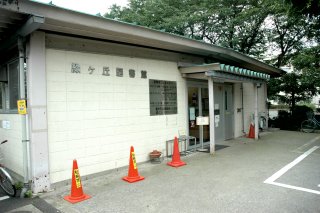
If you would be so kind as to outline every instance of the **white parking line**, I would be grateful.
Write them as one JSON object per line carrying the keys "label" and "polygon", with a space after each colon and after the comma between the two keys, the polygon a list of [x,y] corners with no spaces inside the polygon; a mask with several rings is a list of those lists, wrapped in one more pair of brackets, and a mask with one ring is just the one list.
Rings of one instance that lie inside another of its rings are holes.
{"label": "white parking line", "polygon": [[280,177],[290,169],[294,166],[300,162],[306,157],[312,153],[314,151],[320,147],[318,146],[314,146],[314,147],[310,149],[301,155],[293,161],[281,169],[266,180],[265,179],[264,183],[268,183],[273,182]]}
{"label": "white parking line", "polygon": [[0,201],[3,200],[10,198],[9,196],[2,196],[4,197],[0,197]]}
{"label": "white parking line", "polygon": [[307,147],[312,145],[314,143],[319,139],[320,139],[320,136],[316,137],[305,144],[297,148],[296,150],[298,150],[302,149],[302,150]]}
{"label": "white parking line", "polygon": [[280,186],[286,188],[294,189],[296,190],[303,191],[311,193],[318,194],[320,195],[320,191],[309,189],[301,187],[294,186],[286,184],[279,183],[275,182],[271,183],[268,184],[270,184]]}
{"label": "white parking line", "polygon": [[[276,180],[284,174],[290,169],[296,165],[313,152],[320,147],[318,146],[314,146],[314,147],[310,149],[301,155],[293,161],[281,169],[270,177],[264,181],[264,183],[269,184],[275,185],[287,188],[303,191],[318,194],[320,194],[320,191],[313,190],[301,187],[294,186],[286,184],[279,183],[275,182]],[[318,186],[320,187],[320,183]]]}

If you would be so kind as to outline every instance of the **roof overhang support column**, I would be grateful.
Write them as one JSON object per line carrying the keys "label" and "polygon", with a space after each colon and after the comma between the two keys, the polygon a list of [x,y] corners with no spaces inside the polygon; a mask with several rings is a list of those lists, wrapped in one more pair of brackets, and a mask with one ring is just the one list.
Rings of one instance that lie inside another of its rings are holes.
{"label": "roof overhang support column", "polygon": [[208,80],[208,84],[209,102],[209,120],[210,126],[209,124],[210,132],[210,154],[214,154],[215,150],[215,126],[214,109],[214,85],[213,78],[209,77]]}
{"label": "roof overhang support column", "polygon": [[49,155],[48,132],[47,107],[47,89],[46,70],[45,33],[37,31],[31,34],[27,46],[27,77],[28,81],[27,85],[28,93],[28,107],[30,131],[29,136],[30,134],[31,173],[31,188],[34,193],[50,191],[50,184]]}

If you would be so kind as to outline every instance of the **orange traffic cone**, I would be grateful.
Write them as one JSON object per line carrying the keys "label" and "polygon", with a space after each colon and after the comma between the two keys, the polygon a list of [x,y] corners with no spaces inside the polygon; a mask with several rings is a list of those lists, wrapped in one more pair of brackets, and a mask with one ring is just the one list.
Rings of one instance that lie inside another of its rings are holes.
{"label": "orange traffic cone", "polygon": [[179,148],[178,144],[178,140],[176,136],[174,139],[174,145],[173,150],[172,161],[167,163],[167,165],[174,167],[178,167],[186,165],[186,163],[182,161],[181,162]]}
{"label": "orange traffic cone", "polygon": [[83,192],[80,175],[79,172],[77,162],[76,160],[73,160],[72,179],[71,190],[71,194],[67,196],[64,197],[64,199],[72,203],[76,203],[90,198],[92,197],[88,195],[83,193]]}
{"label": "orange traffic cone", "polygon": [[249,133],[247,137],[250,138],[255,138],[255,129],[253,124],[250,124],[249,131]]}
{"label": "orange traffic cone", "polygon": [[128,176],[121,178],[124,180],[130,183],[136,182],[145,179],[144,177],[139,175],[136,163],[136,160],[133,146],[131,146],[130,152],[129,163]]}

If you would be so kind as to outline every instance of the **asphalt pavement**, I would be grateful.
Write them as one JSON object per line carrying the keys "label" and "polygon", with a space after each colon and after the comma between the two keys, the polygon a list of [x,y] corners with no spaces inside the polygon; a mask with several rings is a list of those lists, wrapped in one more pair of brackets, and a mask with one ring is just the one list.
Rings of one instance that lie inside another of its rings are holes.
{"label": "asphalt pavement", "polygon": [[[174,169],[165,164],[172,159],[164,159],[161,164],[142,163],[138,165],[140,175],[144,176],[145,180],[131,184],[124,181],[120,178],[127,175],[127,168],[116,170],[104,175],[82,177],[83,191],[93,197],[89,199],[76,204],[72,204],[64,200],[64,196],[70,194],[70,186],[63,183],[54,185],[54,191],[40,195],[37,199],[41,200],[62,212],[70,213],[77,212],[218,212],[291,212],[320,212],[320,172],[319,168],[320,158],[320,134],[309,134],[298,132],[278,131],[276,132],[264,132],[258,142],[252,139],[240,138],[223,142],[224,148],[217,151],[213,156],[207,153],[198,152],[189,154],[181,159],[188,165]],[[46,209],[35,207],[41,212],[48,212]],[[36,205],[32,204],[24,206],[29,208]],[[0,210],[3,205],[4,201],[0,201]],[[81,164],[79,168],[81,175]],[[32,210],[28,212],[38,212]]]}

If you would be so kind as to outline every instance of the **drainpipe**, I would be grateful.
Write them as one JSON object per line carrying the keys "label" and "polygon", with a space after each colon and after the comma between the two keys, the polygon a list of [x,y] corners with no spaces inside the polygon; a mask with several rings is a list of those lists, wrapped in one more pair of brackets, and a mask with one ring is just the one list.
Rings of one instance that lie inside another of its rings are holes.
{"label": "drainpipe", "polygon": [[259,118],[258,111],[259,113],[258,104],[258,88],[262,87],[261,86],[261,83],[256,83],[254,84],[255,98],[255,107],[254,118],[255,134],[255,140],[258,140],[259,134],[258,136],[259,132]]}
{"label": "drainpipe", "polygon": [[[26,192],[30,189],[29,180],[30,157],[29,152],[30,154],[29,147],[28,120],[28,116],[27,114],[25,115],[21,115],[22,136],[23,154],[23,163],[24,181],[24,185],[20,195],[20,197],[24,197],[25,192]],[[19,61],[19,88],[20,100],[26,100],[26,87],[25,83],[26,81],[26,77],[24,68],[25,54],[25,50],[23,40],[23,38],[19,36],[18,39]]]}
{"label": "drainpipe", "polygon": [[243,87],[243,83],[241,83],[241,88],[240,86],[241,94],[241,105],[242,119],[242,131],[243,135],[246,135],[246,132],[244,130],[244,94]]}

